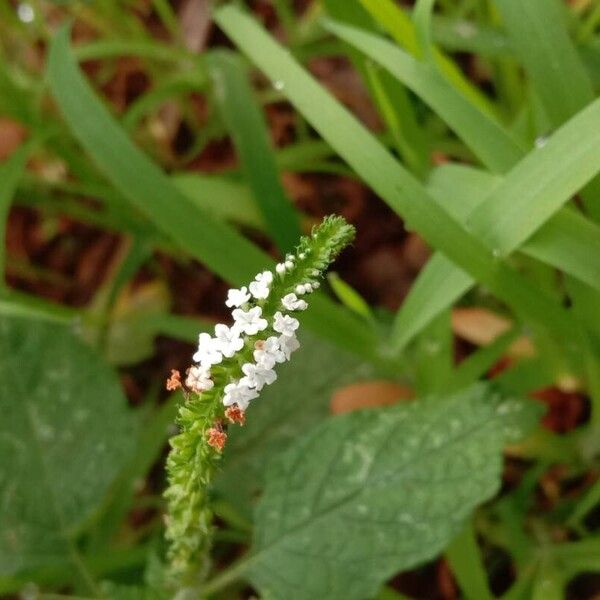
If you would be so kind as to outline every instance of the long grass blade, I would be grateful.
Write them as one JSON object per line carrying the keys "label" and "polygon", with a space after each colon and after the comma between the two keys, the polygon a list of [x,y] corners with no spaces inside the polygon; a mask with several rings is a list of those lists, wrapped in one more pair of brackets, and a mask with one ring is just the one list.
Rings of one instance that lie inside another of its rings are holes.
{"label": "long grass blade", "polygon": [[490,170],[500,173],[505,172],[517,162],[524,152],[518,141],[507,132],[493,117],[481,110],[457,90],[430,64],[420,62],[405,51],[379,36],[354,27],[331,21],[325,21],[324,26],[338,37],[361,51],[369,58],[385,68],[416,94],[436,112],[464,141]]}
{"label": "long grass blade", "polygon": [[[416,229],[429,243],[486,285],[497,295],[534,324],[543,321],[550,330],[572,331],[571,319],[568,313],[547,296],[531,285],[513,269],[493,255],[492,251],[450,217],[411,175],[386,151],[384,147],[323,89],[262,29],[249,17],[233,6],[226,6],[215,13],[216,21],[228,35],[271,79],[282,83],[282,91],[321,135],[376,192],[403,218],[408,227]],[[471,277],[463,273],[469,282]]]}
{"label": "long grass blade", "polygon": [[212,53],[208,61],[209,69],[214,84],[216,101],[239,154],[243,173],[253,192],[254,198],[271,235],[282,252],[290,251],[297,242],[300,235],[299,217],[283,189],[270,143],[264,118],[258,107],[248,80],[247,70],[236,55],[229,52],[222,51]]}
{"label": "long grass blade", "polygon": [[[172,184],[167,176],[159,169],[134,145],[97,97],[83,77],[69,48],[69,29],[65,27],[59,31],[53,39],[49,54],[48,77],[50,88],[68,125],[83,147],[91,156],[100,170],[130,204],[148,217],[158,229],[179,246],[201,261],[223,278],[235,284],[243,284],[254,277],[256,273],[273,262],[269,256],[222,221],[193,203]],[[325,296],[315,298],[305,320],[310,327],[335,342],[363,355],[371,356],[376,339],[373,330],[348,312],[336,308]],[[322,328],[322,322],[327,322],[330,326]]]}
{"label": "long grass blade", "polygon": [[0,294],[4,291],[6,285],[5,276],[6,251],[5,238],[6,225],[10,206],[19,181],[24,173],[27,157],[29,153],[30,147],[26,145],[19,148],[0,166]]}

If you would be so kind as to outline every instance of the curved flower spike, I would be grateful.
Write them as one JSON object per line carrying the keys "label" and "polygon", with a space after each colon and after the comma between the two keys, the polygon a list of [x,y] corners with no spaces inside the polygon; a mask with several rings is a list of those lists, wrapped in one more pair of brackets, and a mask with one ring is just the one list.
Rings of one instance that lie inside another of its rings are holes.
{"label": "curved flower spike", "polygon": [[[212,517],[206,491],[227,439],[226,422],[244,424],[245,412],[265,385],[270,385],[278,378],[274,367],[288,360],[300,344],[296,336],[300,321],[288,314],[308,308],[307,296],[319,287],[319,280],[329,265],[354,236],[354,228],[337,216],[329,216],[311,234],[301,239],[295,253],[287,255],[275,268],[276,276],[270,271],[262,271],[246,286],[228,291],[226,305],[232,309],[233,326],[218,324],[215,328],[215,338],[206,333],[200,334],[198,349],[192,358],[197,364],[188,370],[184,391],[187,395],[176,420],[181,432],[170,440],[171,449],[167,461],[169,486],[165,493],[168,503],[166,538],[169,542],[168,556],[172,576],[179,581],[193,575],[209,550]],[[178,377],[172,376],[167,384],[171,390],[181,386]]]}

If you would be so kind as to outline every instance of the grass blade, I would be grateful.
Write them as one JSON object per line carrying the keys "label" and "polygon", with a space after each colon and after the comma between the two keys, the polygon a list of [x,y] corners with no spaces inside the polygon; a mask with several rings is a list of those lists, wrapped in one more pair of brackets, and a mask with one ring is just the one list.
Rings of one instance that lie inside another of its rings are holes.
{"label": "grass blade", "polygon": [[25,170],[26,163],[30,148],[27,144],[17,149],[13,153],[0,167],[0,294],[6,288],[5,273],[6,253],[5,238],[5,234],[8,215],[11,203],[18,184]]}
{"label": "grass blade", "polygon": [[270,143],[264,118],[258,107],[248,80],[247,73],[238,56],[230,52],[213,52],[208,60],[209,68],[215,87],[215,97],[224,120],[237,149],[245,177],[253,191],[255,201],[261,212],[270,234],[282,252],[291,251],[300,236],[300,224],[298,215],[283,189]]}
{"label": "grass blade", "polygon": [[525,151],[520,145],[494,118],[474,105],[450,84],[432,65],[420,62],[407,53],[381,37],[347,25],[327,20],[325,27],[341,39],[363,52],[366,56],[385,68],[416,94],[436,112],[463,140],[490,170],[500,173],[504,172],[515,164]]}
{"label": "grass blade", "polygon": [[454,372],[450,383],[449,388],[453,390],[458,390],[476,381],[487,373],[498,361],[506,352],[512,343],[518,338],[519,331],[516,327],[498,336],[498,337],[488,345],[481,348],[476,351],[468,357],[458,366]]}
{"label": "grass blade", "polygon": [[[495,248],[498,255],[503,256],[515,250],[545,222],[600,169],[600,99],[576,116],[551,137],[546,146],[529,154],[494,190],[470,215],[467,221],[469,228],[478,232],[490,247]],[[394,327],[394,346],[398,352],[440,311],[447,307],[469,289],[466,275],[457,271],[446,257],[439,255],[432,258],[418,279],[398,314]],[[434,298],[424,296],[432,289],[437,290]],[[561,255],[563,265],[570,259]],[[537,253],[541,249],[538,238]],[[451,269],[456,271],[450,276]]]}
{"label": "grass blade", "polygon": [[[172,184],[167,176],[150,161],[130,140],[99,100],[81,74],[69,46],[69,29],[65,27],[54,36],[49,54],[48,77],[50,88],[69,126],[85,150],[91,155],[98,167],[130,204],[147,216],[160,231],[223,278],[235,284],[243,284],[273,261],[269,256],[230,227],[193,203]],[[329,339],[362,355],[371,356],[376,337],[372,329],[349,313],[336,307],[324,296],[315,296],[311,309],[304,319],[307,325]]]}
{"label": "grass blade", "polygon": [[457,579],[466,600],[492,600],[493,597],[488,587],[487,574],[481,557],[472,518],[467,524],[464,530],[455,538],[446,551],[446,555],[453,573]]}
{"label": "grass blade", "polygon": [[493,254],[490,249],[450,217],[424,189],[385,149],[382,145],[324,90],[252,19],[230,4],[214,13],[218,24],[267,75],[271,80],[284,82],[283,93],[296,107],[322,136],[348,163],[405,221],[407,227],[416,229],[432,246],[440,250],[474,277],[484,283],[500,298],[513,307],[515,311],[534,323],[544,322],[548,329],[572,333],[572,320],[568,313]]}
{"label": "grass blade", "polygon": [[[48,78],[51,90],[62,111],[64,117],[77,139],[90,154],[100,169],[120,192],[139,210],[154,222],[161,230],[204,262],[210,268],[230,281],[239,283],[268,264],[268,257],[252,244],[223,223],[196,207],[170,183],[169,179],[139,150],[135,147],[98,99],[83,78],[69,49],[69,29],[63,28],[54,38],[50,49],[48,67]],[[230,260],[231,255],[236,256],[236,260]]]}
{"label": "grass blade", "polygon": [[[425,133],[416,118],[414,107],[404,85],[370,61],[365,61],[361,53],[350,45],[343,44],[353,64],[368,86],[381,116],[391,134],[400,156],[413,172],[420,176],[425,176],[430,167],[429,155]],[[324,6],[331,17],[349,24],[377,31],[377,26],[366,10],[358,3],[345,0],[324,0]]]}
{"label": "grass blade", "polygon": [[[593,100],[595,96],[591,80],[566,30],[565,8],[559,0],[532,0],[528,2],[517,0],[498,0],[498,6],[506,25],[511,43],[531,80],[534,88],[549,119],[551,126],[558,127]],[[595,220],[600,221],[600,177],[589,183],[588,188],[582,194],[584,205]]]}
{"label": "grass blade", "polygon": [[[423,55],[420,39],[415,25],[409,16],[392,0],[358,0],[361,4],[384,29],[403,47],[416,58],[420,59]],[[444,78],[467,99],[485,113],[491,115],[495,114],[495,109],[481,91],[474,86],[453,61],[439,50],[434,48],[431,52],[432,61]]]}
{"label": "grass blade", "polygon": [[553,124],[560,125],[594,99],[594,95],[591,83],[566,30],[564,8],[558,0],[497,0],[496,4],[503,18],[512,45],[528,73],[547,113]]}
{"label": "grass blade", "polygon": [[[600,290],[600,261],[590,260],[590,256],[600,256],[600,228],[575,210],[565,207],[548,219],[535,234],[520,246],[519,251],[573,276],[593,287]],[[448,164],[440,167],[433,172],[428,183],[428,189],[448,210],[458,220],[465,223],[469,215],[502,183],[502,178],[483,171],[462,165]]]}

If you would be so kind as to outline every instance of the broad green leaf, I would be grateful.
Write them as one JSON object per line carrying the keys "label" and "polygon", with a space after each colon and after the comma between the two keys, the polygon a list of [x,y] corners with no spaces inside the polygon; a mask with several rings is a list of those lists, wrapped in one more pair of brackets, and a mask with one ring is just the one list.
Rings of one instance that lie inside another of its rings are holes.
{"label": "broad green leaf", "polygon": [[396,573],[431,559],[442,550],[461,529],[473,509],[497,492],[500,482],[506,411],[524,411],[526,406],[516,399],[504,399],[485,386],[474,386],[451,397],[424,399],[388,409],[356,412],[330,419],[312,430],[270,464],[265,491],[257,509],[257,530],[252,552],[245,564],[245,572],[264,596],[297,600],[317,598],[359,600],[373,596],[383,582]]}
{"label": "broad green leaf", "polygon": [[14,152],[0,167],[0,292],[5,288],[5,232],[9,209],[19,180],[23,174],[27,157],[29,150],[28,146],[23,146]]}
{"label": "broad green leaf", "polygon": [[245,177],[253,192],[254,198],[271,235],[282,252],[291,251],[296,244],[300,235],[299,217],[287,196],[282,186],[264,117],[258,106],[248,79],[248,71],[238,55],[231,52],[212,52],[208,60],[209,70],[213,81],[215,98],[230,135],[234,141]]}
{"label": "broad green leaf", "polygon": [[224,470],[217,479],[216,489],[241,511],[247,512],[258,492],[262,488],[265,462],[273,455],[284,450],[295,438],[325,418],[329,413],[332,393],[339,387],[373,375],[373,368],[350,355],[306,333],[301,336],[301,347],[294,355],[293,364],[283,366],[278,374],[277,384],[263,390],[259,401],[252,405],[245,427],[231,429],[225,454]]}
{"label": "broad green leaf", "polygon": [[[124,466],[107,495],[106,501],[88,537],[86,548],[87,552],[92,554],[106,546],[118,531],[131,508],[136,492],[136,482],[145,477],[159,458],[165,447],[182,398],[180,394],[172,394],[164,403],[154,409],[142,424],[136,441],[135,450],[129,462]],[[146,402],[155,402],[154,391],[146,398]]]}
{"label": "broad green leaf", "polygon": [[381,37],[356,28],[331,21],[327,21],[324,26],[342,40],[363,52],[366,56],[385,68],[422,99],[458,134],[488,168],[496,172],[503,172],[515,164],[524,151],[519,144],[494,118],[474,105],[443,78],[434,66],[420,62],[406,52]]}
{"label": "broad green leaf", "polygon": [[[101,170],[125,199],[149,218],[157,229],[228,281],[240,285],[245,284],[273,260],[269,256],[225,223],[199,207],[172,184],[167,176],[135,146],[97,97],[79,70],[69,46],[69,29],[65,27],[52,40],[48,65],[48,78],[51,90],[70,129]],[[311,303],[311,309],[304,319],[309,326],[355,352],[372,356],[375,336],[371,328],[349,313],[336,307],[324,295],[316,295]]]}
{"label": "broad green leaf", "polygon": [[74,555],[73,539],[78,530],[99,506],[110,484],[132,453],[134,422],[116,376],[94,352],[80,342],[66,327],[23,319],[1,317],[0,322],[0,407],[3,416],[0,422],[0,496],[2,507],[0,514],[0,573],[7,574],[36,566],[62,562]]}
{"label": "broad green leaf", "polygon": [[[552,300],[492,253],[492,250],[450,217],[424,189],[416,179],[406,171],[368,131],[338,103],[259,26],[235,7],[230,5],[216,11],[215,18],[221,27],[273,81],[283,82],[282,93],[305,117],[322,136],[348,163],[404,220],[408,228],[417,230],[426,241],[491,289],[494,293],[535,326],[540,326],[554,331],[559,337],[574,329],[570,315]],[[469,277],[462,272],[461,277]]]}

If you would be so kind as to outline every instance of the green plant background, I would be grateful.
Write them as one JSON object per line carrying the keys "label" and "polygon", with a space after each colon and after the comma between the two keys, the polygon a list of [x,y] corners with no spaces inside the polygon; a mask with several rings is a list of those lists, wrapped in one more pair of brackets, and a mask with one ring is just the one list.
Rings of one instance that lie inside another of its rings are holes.
{"label": "green plant background", "polygon": [[[211,497],[218,519],[211,572],[186,594],[190,597],[242,598],[249,583],[263,598],[402,599],[391,582],[393,575],[444,555],[462,598],[493,598],[494,548],[503,551],[513,572],[507,598],[562,599],[575,575],[600,571],[600,542],[593,516],[599,502],[600,373],[600,4],[583,0],[419,0],[409,7],[392,0],[316,0],[300,14],[289,0],[270,2],[280,27],[277,38],[259,22],[250,2],[214,2],[210,14],[224,41],[197,54],[186,47],[175,8],[168,1],[52,3],[32,0],[33,22],[20,22],[12,2],[0,3],[0,113],[26,128],[27,140],[0,165],[0,234],[3,238],[11,205],[34,208],[50,222],[60,214],[117,234],[128,241],[118,267],[84,308],[62,305],[0,284],[0,593],[52,598],[165,598],[160,488],[142,497],[136,492],[162,463],[179,396],[164,400],[158,390],[167,373],[156,373],[141,407],[129,407],[115,371],[151,358],[158,335],[192,343],[212,325],[204,317],[171,313],[169,290],[160,285],[120,310],[118,300],[140,269],[154,263],[156,250],[183,262],[195,259],[231,285],[242,285],[276,260],[247,233],[261,233],[282,253],[291,248],[309,221],[288,199],[280,177],[283,172],[340,174],[359,179],[435,251],[395,315],[371,306],[335,275],[303,317],[303,349],[248,414],[248,426],[232,432]],[[195,134],[188,159],[213,140],[230,138],[240,166],[220,175],[187,171],[185,159],[163,158],[148,136],[148,123],[166,101],[176,102]],[[346,56],[361,78],[384,129],[373,132],[314,78],[309,68],[312,57]],[[418,399],[401,405],[330,417],[329,398],[341,385],[380,377],[410,385]],[[509,330],[456,366],[453,361],[451,309],[457,306],[485,306],[510,320]],[[589,402],[589,418],[565,435],[540,426],[541,406],[525,397],[542,387],[575,387]],[[103,97],[101,85],[119,57],[136,57],[144,66],[152,85],[118,115]],[[271,144],[264,109],[274,102],[287,102],[296,111],[296,141],[280,149]],[[540,514],[535,499],[545,474],[559,466],[568,481],[586,481],[577,494],[561,493],[552,508]],[[523,334],[535,348],[535,356],[519,357],[491,384],[481,381]],[[500,489],[505,449],[526,467],[518,484]],[[201,127],[188,109],[193,94],[204,94],[212,110],[210,121]],[[36,161],[59,161],[68,176],[51,180],[29,166]],[[466,54],[487,74],[490,89],[482,89],[461,67]],[[160,40],[141,24],[140,8],[151,9],[165,34]],[[43,67],[32,66],[23,50],[36,44],[45,47]],[[135,526],[130,515],[149,507],[155,512],[147,525]],[[74,43],[81,23],[94,32],[93,41]],[[13,260],[0,245],[0,271]],[[435,166],[432,152],[442,151],[449,162]],[[80,200],[94,197],[97,209]]]}

